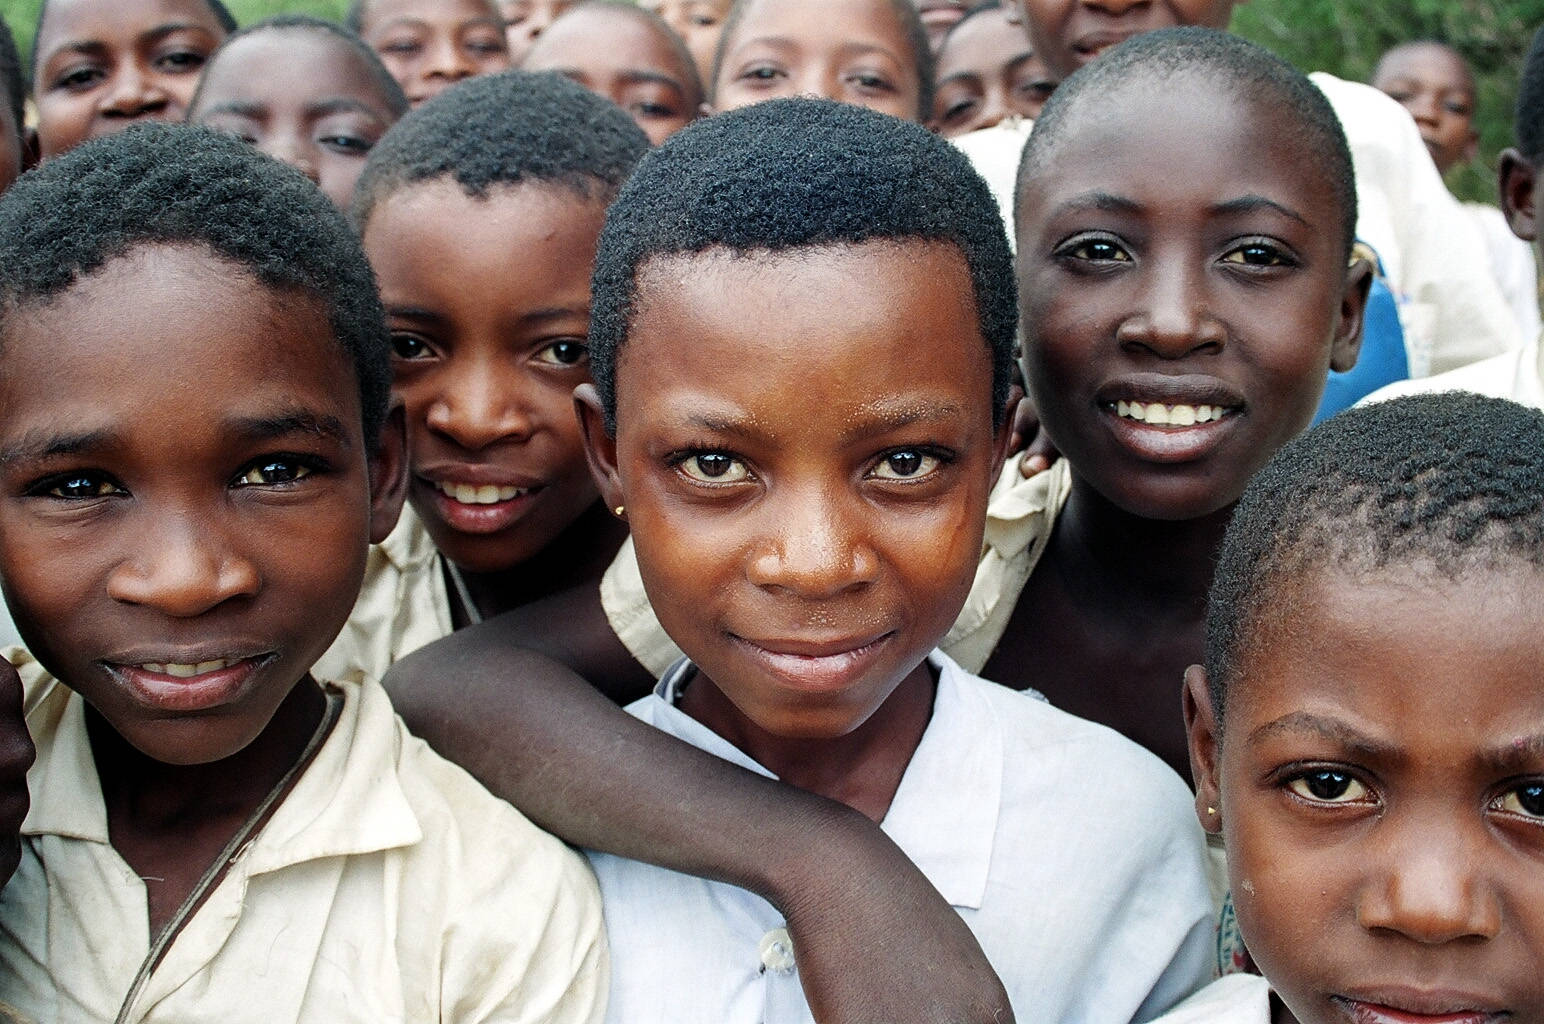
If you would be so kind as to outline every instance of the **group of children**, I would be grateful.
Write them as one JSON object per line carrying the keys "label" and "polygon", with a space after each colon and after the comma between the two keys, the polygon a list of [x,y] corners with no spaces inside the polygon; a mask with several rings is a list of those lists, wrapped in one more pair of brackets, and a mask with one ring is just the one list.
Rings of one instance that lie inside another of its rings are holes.
{"label": "group of children", "polygon": [[[1373,127],[1425,74],[1395,53],[1374,90],[1302,72],[1223,30],[1233,4],[1034,0],[982,5],[884,0],[608,1],[360,0],[342,25],[290,15],[238,30],[218,0],[48,0],[39,17],[29,127],[15,47],[0,47],[12,179],[0,203],[0,582],[21,639],[0,687],[0,952],[0,1020],[594,1021],[1543,1022],[1544,654],[1531,629],[1544,570],[1544,372],[1537,347],[1457,340],[1447,325],[1500,288],[1451,304],[1421,276],[1430,248],[1399,217],[1438,173],[1397,163],[1440,117]],[[1398,389],[1482,391],[1389,398],[1310,429],[1330,374],[1355,366],[1375,276],[1396,294],[1413,367],[1447,367],[1500,346],[1495,358]],[[1512,231],[1532,241],[1544,136],[1544,35],[1528,56],[1500,198]],[[1475,332],[1516,330],[1498,298]],[[977,159],[1011,146],[1011,185]],[[1432,232],[1458,206],[1422,198]]]}

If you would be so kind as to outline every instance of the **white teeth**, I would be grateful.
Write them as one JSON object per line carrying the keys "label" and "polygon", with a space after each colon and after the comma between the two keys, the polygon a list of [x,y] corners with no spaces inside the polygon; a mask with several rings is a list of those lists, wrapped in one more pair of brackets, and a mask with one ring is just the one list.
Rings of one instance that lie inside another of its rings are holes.
{"label": "white teeth", "polygon": [[1116,402],[1116,411],[1118,416],[1154,425],[1190,426],[1220,420],[1227,414],[1224,407],[1209,405],[1165,405],[1161,403],[1146,404],[1122,400]]}
{"label": "white teeth", "polygon": [[528,493],[528,489],[487,485],[476,485],[442,482],[438,482],[434,484],[441,492],[459,503],[475,505],[489,505],[512,500]]}
{"label": "white teeth", "polygon": [[232,662],[223,659],[194,663],[144,663],[141,668],[149,672],[181,678],[188,678],[227,668]]}

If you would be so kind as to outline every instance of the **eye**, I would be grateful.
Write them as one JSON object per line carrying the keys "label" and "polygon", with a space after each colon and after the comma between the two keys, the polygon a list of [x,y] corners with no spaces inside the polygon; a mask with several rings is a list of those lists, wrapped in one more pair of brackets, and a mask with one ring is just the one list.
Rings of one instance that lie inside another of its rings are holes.
{"label": "eye", "polygon": [[413,57],[419,54],[423,48],[417,40],[391,40],[382,44],[380,52],[403,58]]}
{"label": "eye", "polygon": [[740,80],[749,81],[757,83],[769,83],[783,75],[783,70],[772,64],[754,64],[747,67],[736,77]]}
{"label": "eye", "polygon": [[1366,786],[1352,775],[1344,771],[1326,768],[1307,771],[1293,777],[1286,782],[1287,788],[1296,795],[1310,802],[1329,804],[1345,804],[1369,801],[1371,795]]}
{"label": "eye", "polygon": [[977,101],[973,98],[966,98],[952,103],[945,107],[939,116],[939,120],[946,123],[953,123],[963,120],[973,112],[977,105]]}
{"label": "eye", "polygon": [[196,72],[202,68],[207,60],[207,54],[191,49],[179,49],[162,55],[155,60],[155,66],[161,70],[176,74],[184,74]]}
{"label": "eye", "polygon": [[886,480],[911,480],[923,477],[935,471],[943,463],[941,458],[916,449],[902,449],[883,456],[870,473],[874,478]]}
{"label": "eye", "polygon": [[363,137],[344,133],[333,133],[321,136],[317,141],[322,145],[347,155],[363,156],[373,148],[373,142]]}
{"label": "eye", "polygon": [[649,119],[667,119],[679,116],[674,108],[657,103],[641,101],[628,106],[629,112]]}
{"label": "eye", "polygon": [[71,67],[60,74],[54,81],[52,88],[77,92],[85,90],[90,88],[106,77],[102,68],[92,65]]}
{"label": "eye", "polygon": [[89,472],[75,472],[54,477],[39,484],[30,492],[56,498],[70,500],[88,500],[128,493],[120,485],[104,474]]}
{"label": "eye", "polygon": [[1063,258],[1100,263],[1123,262],[1131,262],[1132,258],[1128,251],[1117,243],[1108,238],[1090,238],[1076,239],[1060,248],[1056,254]]}
{"label": "eye", "polygon": [[393,356],[398,359],[405,360],[419,360],[429,358],[434,355],[433,351],[427,343],[422,338],[411,334],[392,332],[389,338]]}
{"label": "eye", "polygon": [[468,39],[465,45],[468,50],[480,57],[484,58],[502,55],[507,53],[507,44],[501,39],[489,38],[485,39]]}
{"label": "eye", "polygon": [[1226,253],[1220,261],[1224,263],[1257,267],[1293,266],[1297,263],[1277,246],[1263,242],[1250,242],[1238,246]]}
{"label": "eye", "polygon": [[537,362],[558,366],[566,367],[580,365],[586,361],[588,354],[587,345],[575,340],[565,339],[551,343],[539,351],[536,355]]}
{"label": "eye", "polygon": [[1544,781],[1532,780],[1515,787],[1495,799],[1490,809],[1517,816],[1544,821]]}
{"label": "eye", "polygon": [[721,484],[742,482],[750,478],[749,470],[742,461],[724,453],[708,452],[689,456],[679,463],[680,469],[688,478],[700,482]]}
{"label": "eye", "polygon": [[874,91],[891,92],[895,91],[895,87],[888,77],[878,72],[858,70],[851,73],[846,77],[848,82],[865,91]]}
{"label": "eye", "polygon": [[235,486],[271,486],[293,483],[311,475],[314,469],[297,458],[291,457],[270,457],[257,461],[234,480]]}

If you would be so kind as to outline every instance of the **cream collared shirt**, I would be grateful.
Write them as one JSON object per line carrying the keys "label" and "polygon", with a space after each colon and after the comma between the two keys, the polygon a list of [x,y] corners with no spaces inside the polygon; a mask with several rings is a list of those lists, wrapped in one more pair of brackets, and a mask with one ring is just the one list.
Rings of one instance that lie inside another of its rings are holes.
{"label": "cream collared shirt", "polygon": [[1366,404],[1408,395],[1455,391],[1467,391],[1491,397],[1508,399],[1533,408],[1544,409],[1544,351],[1537,338],[1521,349],[1443,374],[1419,380],[1400,381],[1380,389],[1357,404]]}
{"label": "cream collared shirt", "polygon": [[[990,498],[982,553],[971,590],[953,627],[941,644],[942,649],[969,672],[980,672],[1002,636],[1022,589],[1046,547],[1056,519],[1070,491],[1071,471],[1066,459],[1059,459],[1049,470],[1026,480],[1021,476],[1018,455],[1005,465]],[[600,582],[601,603],[611,627],[633,656],[651,673],[659,677],[683,655],[655,617],[642,582],[631,538],[627,540]]]}
{"label": "cream collared shirt", "polygon": [[[406,732],[380,685],[341,683],[342,714],[314,758],[265,826],[238,854],[227,874],[177,935],[122,1019],[135,1022],[326,1022],[593,1022],[603,1018],[608,969],[598,891],[582,859]],[[40,1024],[113,1021],[150,949],[146,886],[111,846],[101,788],[85,729],[84,702],[18,649],[10,650],[25,683],[27,720],[40,752],[29,777],[33,806],[23,826],[23,862],[0,898],[0,997]]]}
{"label": "cream collared shirt", "polygon": [[1159,1019],[1153,1024],[1271,1024],[1270,990],[1267,980],[1256,975],[1234,974],[1215,981]]}

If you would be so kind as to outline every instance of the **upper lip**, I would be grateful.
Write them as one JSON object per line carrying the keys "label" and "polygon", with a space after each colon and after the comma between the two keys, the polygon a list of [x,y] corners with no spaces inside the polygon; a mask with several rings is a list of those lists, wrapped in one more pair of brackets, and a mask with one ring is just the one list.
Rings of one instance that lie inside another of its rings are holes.
{"label": "upper lip", "polygon": [[476,486],[491,486],[533,489],[541,485],[540,481],[524,474],[497,466],[485,465],[451,464],[432,464],[415,470],[416,476],[432,484],[464,484]]}
{"label": "upper lip", "polygon": [[1216,377],[1196,374],[1178,375],[1139,373],[1111,380],[1098,389],[1094,398],[1101,404],[1113,403],[1125,400],[1168,405],[1211,405],[1232,409],[1245,405],[1244,397],[1234,388]]}
{"label": "upper lip", "polygon": [[1453,989],[1429,989],[1396,985],[1387,987],[1371,987],[1341,994],[1338,998],[1361,1003],[1383,1006],[1413,1014],[1439,1016],[1463,1013],[1497,1014],[1503,1011],[1492,998]]}
{"label": "upper lip", "polygon": [[252,644],[241,643],[221,645],[206,644],[195,647],[139,647],[101,660],[109,665],[136,667],[148,664],[195,664],[222,660],[233,663],[267,656],[272,651]]}
{"label": "upper lip", "polygon": [[740,636],[744,642],[774,655],[813,658],[831,657],[848,653],[870,646],[885,638],[889,632],[875,634],[849,635],[827,639],[794,638],[760,639]]}

